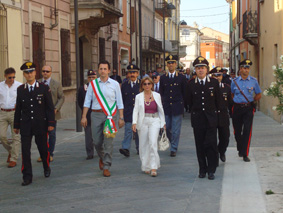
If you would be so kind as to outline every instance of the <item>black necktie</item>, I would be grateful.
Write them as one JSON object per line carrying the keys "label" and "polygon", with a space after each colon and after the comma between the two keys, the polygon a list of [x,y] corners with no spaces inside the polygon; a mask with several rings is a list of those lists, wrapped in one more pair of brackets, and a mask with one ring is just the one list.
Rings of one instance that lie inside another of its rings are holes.
{"label": "black necktie", "polygon": [[30,94],[33,94],[33,90],[34,92],[33,87],[34,86],[30,86],[30,92],[29,90]]}
{"label": "black necktie", "polygon": [[132,84],[132,89],[134,87],[136,83],[134,81]]}
{"label": "black necktie", "polygon": [[204,81],[202,79],[200,82],[201,86],[204,86]]}
{"label": "black necktie", "polygon": [[44,84],[48,85],[48,84],[46,80],[44,80]]}

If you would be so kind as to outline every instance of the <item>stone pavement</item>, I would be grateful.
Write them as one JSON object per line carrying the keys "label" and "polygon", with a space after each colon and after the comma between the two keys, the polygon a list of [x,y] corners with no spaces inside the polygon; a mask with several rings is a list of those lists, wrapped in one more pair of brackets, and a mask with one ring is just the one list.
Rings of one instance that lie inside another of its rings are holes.
{"label": "stone pavement", "polygon": [[[188,113],[185,116],[182,127],[179,150],[176,158],[169,157],[169,151],[160,152],[161,167],[158,171],[158,177],[154,178],[141,172],[139,156],[135,152],[133,142],[130,159],[123,157],[119,152],[124,130],[120,130],[115,140],[113,155],[113,164],[111,168],[112,177],[104,178],[98,167],[98,159],[97,155],[93,160],[85,160],[86,155],[84,145],[84,133],[75,133],[75,119],[59,120],[57,131],[57,143],[53,161],[51,165],[52,172],[50,178],[44,178],[42,164],[35,162],[39,155],[34,142],[32,149],[33,183],[25,188],[20,185],[22,180],[20,169],[20,158],[17,167],[11,169],[6,167],[7,152],[0,145],[0,212],[113,212],[129,213],[138,212],[184,212],[211,213],[222,212],[226,213],[235,212],[247,213],[252,212],[283,212],[282,196],[283,188],[282,178],[283,174],[282,164],[283,160],[283,127],[258,111],[255,116],[251,146],[251,163],[245,163],[237,155],[234,138],[231,131],[230,147],[227,153],[227,161],[224,165],[221,161],[216,173],[216,180],[198,179],[198,167],[192,130]],[[271,189],[275,191],[274,195],[265,196],[265,191]]]}

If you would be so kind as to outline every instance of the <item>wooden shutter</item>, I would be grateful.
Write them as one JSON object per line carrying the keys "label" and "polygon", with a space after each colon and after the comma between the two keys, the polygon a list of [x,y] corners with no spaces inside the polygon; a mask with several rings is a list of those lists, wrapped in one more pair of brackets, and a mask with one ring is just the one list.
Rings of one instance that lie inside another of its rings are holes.
{"label": "wooden shutter", "polygon": [[105,60],[105,38],[99,38],[99,62],[100,62]]}
{"label": "wooden shutter", "polygon": [[117,41],[112,41],[112,61],[113,65],[112,65],[113,67],[113,71],[115,68],[118,72],[118,48]]}
{"label": "wooden shutter", "polygon": [[44,42],[45,44],[44,33],[44,24],[35,22],[32,22],[32,36],[33,54],[33,62],[36,66],[36,79],[42,78],[41,71],[41,70],[45,63],[45,47]]}
{"label": "wooden shutter", "polygon": [[62,81],[62,86],[65,87],[71,86],[71,78],[70,59],[70,31],[65,29],[61,29],[60,35],[61,39],[61,63]]}

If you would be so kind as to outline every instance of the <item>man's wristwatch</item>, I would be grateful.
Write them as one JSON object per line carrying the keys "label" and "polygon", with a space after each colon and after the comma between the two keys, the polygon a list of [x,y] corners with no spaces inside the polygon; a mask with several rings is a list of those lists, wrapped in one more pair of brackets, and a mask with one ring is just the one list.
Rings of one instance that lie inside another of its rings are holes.
{"label": "man's wristwatch", "polygon": [[124,118],[119,118],[120,120],[124,120]]}

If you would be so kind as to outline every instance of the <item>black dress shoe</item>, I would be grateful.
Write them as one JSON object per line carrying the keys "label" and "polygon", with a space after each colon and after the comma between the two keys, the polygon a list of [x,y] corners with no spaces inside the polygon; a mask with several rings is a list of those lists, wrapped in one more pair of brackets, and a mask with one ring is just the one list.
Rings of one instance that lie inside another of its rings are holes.
{"label": "black dress shoe", "polygon": [[44,171],[44,175],[46,178],[50,176],[51,172],[50,166],[48,169]]}
{"label": "black dress shoe", "polygon": [[243,159],[245,162],[250,162],[250,159],[246,156],[244,156]]}
{"label": "black dress shoe", "polygon": [[199,173],[199,176],[197,177],[201,178],[205,178],[206,177],[206,173]]}
{"label": "black dress shoe", "polygon": [[130,155],[130,153],[128,149],[119,149],[120,153],[124,155],[125,157],[129,157]]}
{"label": "black dress shoe", "polygon": [[172,157],[176,157],[176,152],[172,151],[170,153],[171,158]]}
{"label": "black dress shoe", "polygon": [[137,150],[137,155],[139,155],[139,150]]}
{"label": "black dress shoe", "polygon": [[208,173],[208,179],[210,180],[214,180],[215,178],[215,177],[214,173]]}
{"label": "black dress shoe", "polygon": [[239,151],[238,154],[239,157],[243,157],[243,156]]}
{"label": "black dress shoe", "polygon": [[92,156],[87,156],[86,160],[89,160],[95,158]]}
{"label": "black dress shoe", "polygon": [[32,183],[32,180],[24,180],[21,185],[24,186],[26,186]]}
{"label": "black dress shoe", "polygon": [[225,154],[220,154],[220,159],[222,162],[226,162],[226,158]]}

